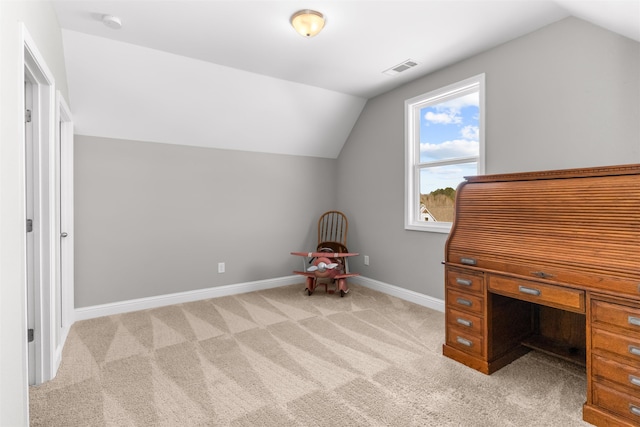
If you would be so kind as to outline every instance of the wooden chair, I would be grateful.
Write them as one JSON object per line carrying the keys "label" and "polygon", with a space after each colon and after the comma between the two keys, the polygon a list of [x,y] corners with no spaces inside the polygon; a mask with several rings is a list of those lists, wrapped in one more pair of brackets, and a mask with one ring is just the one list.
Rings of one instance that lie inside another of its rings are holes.
{"label": "wooden chair", "polygon": [[[347,244],[348,221],[346,215],[339,211],[328,211],[321,215],[318,222],[318,239],[317,252],[348,253]],[[349,274],[348,258],[338,258],[339,262],[343,265],[343,272]]]}
{"label": "wooden chair", "polygon": [[[305,258],[303,271],[294,271],[295,274],[306,276],[306,290],[310,296],[318,286],[324,286],[326,293],[340,292],[341,298],[349,291],[346,280],[359,274],[349,272],[348,257],[360,255],[356,253],[349,253],[346,245],[347,241],[348,223],[346,216],[340,211],[329,211],[322,214],[318,222],[318,241],[316,252],[291,252],[292,255],[301,256]],[[334,289],[328,289],[329,284],[334,285]],[[313,266],[306,267],[306,261]]]}
{"label": "wooden chair", "polygon": [[317,251],[319,252],[323,249],[329,249],[334,252],[343,253],[348,252],[346,244],[347,244],[347,240],[348,222],[346,217],[342,212],[336,211],[328,211],[321,215],[318,222],[318,242]]}

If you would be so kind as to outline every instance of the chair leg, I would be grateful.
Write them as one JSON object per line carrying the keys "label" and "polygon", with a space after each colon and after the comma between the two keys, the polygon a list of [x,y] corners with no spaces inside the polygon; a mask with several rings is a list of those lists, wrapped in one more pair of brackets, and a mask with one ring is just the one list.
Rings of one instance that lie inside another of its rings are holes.
{"label": "chair leg", "polygon": [[349,290],[347,284],[346,279],[339,279],[338,282],[338,288],[340,291],[340,296],[343,297],[347,292],[348,294]]}
{"label": "chair leg", "polygon": [[312,294],[316,286],[316,279],[311,277],[307,277],[306,282],[306,287],[305,289],[310,297],[311,293]]}

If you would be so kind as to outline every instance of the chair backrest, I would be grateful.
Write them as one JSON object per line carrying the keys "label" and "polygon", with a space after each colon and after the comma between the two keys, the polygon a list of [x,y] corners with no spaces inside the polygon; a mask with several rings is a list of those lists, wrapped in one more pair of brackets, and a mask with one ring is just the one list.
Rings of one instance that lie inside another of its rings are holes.
{"label": "chair backrest", "polygon": [[346,217],[342,212],[336,211],[329,211],[320,216],[318,223],[318,250],[321,247],[330,248],[336,252],[347,252],[346,244],[347,240],[348,222]]}

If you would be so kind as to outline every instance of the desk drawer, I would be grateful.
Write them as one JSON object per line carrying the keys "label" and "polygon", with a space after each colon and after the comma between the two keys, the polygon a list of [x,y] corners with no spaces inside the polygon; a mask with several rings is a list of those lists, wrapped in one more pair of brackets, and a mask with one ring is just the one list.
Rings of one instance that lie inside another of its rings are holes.
{"label": "desk drawer", "polygon": [[484,276],[481,274],[473,274],[473,273],[458,269],[447,269],[447,286],[451,289],[456,289],[461,291],[479,294],[483,294],[484,290]]}
{"label": "desk drawer", "polygon": [[597,355],[593,355],[592,362],[592,372],[594,376],[611,381],[615,382],[623,386],[627,387],[636,394],[640,394],[640,367],[636,366],[636,367],[618,362],[613,360],[604,358]]}
{"label": "desk drawer", "polygon": [[591,307],[592,308],[591,313],[592,322],[602,323],[626,329],[640,334],[640,309],[596,300],[592,300]]}
{"label": "desk drawer", "polygon": [[484,313],[484,299],[475,295],[448,289],[447,292],[447,307],[467,311],[481,315]]}
{"label": "desk drawer", "polygon": [[592,328],[592,334],[591,345],[594,350],[598,350],[610,352],[625,358],[634,366],[640,367],[640,337],[634,337],[622,335],[597,328]]}
{"label": "desk drawer", "polygon": [[495,275],[489,276],[489,290],[492,292],[514,298],[573,312],[585,313],[585,295],[584,291],[559,286],[512,278]]}
{"label": "desk drawer", "polygon": [[473,355],[483,357],[484,355],[484,343],[482,337],[468,331],[461,330],[457,328],[449,326],[447,329],[447,343],[448,345],[457,349]]}
{"label": "desk drawer", "polygon": [[598,406],[640,424],[640,399],[637,394],[635,396],[613,388],[608,387],[597,382],[593,383],[593,403]]}
{"label": "desk drawer", "polygon": [[482,334],[483,328],[483,318],[478,316],[477,316],[450,308],[447,308],[447,318],[446,322],[449,326],[458,328],[462,330],[468,331],[470,333]]}

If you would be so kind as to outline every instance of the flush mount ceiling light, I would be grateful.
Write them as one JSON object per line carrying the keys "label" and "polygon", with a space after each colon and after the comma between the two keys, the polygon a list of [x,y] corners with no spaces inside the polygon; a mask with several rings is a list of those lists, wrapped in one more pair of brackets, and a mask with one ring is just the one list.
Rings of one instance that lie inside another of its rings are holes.
{"label": "flush mount ceiling light", "polygon": [[323,28],[325,24],[325,19],[322,13],[313,10],[305,9],[306,10],[301,10],[293,14],[290,20],[292,26],[298,33],[305,37],[312,37],[318,34]]}
{"label": "flush mount ceiling light", "polygon": [[122,25],[120,18],[116,16],[110,15],[103,15],[102,20],[103,23],[108,27],[114,29],[119,29],[123,26]]}

